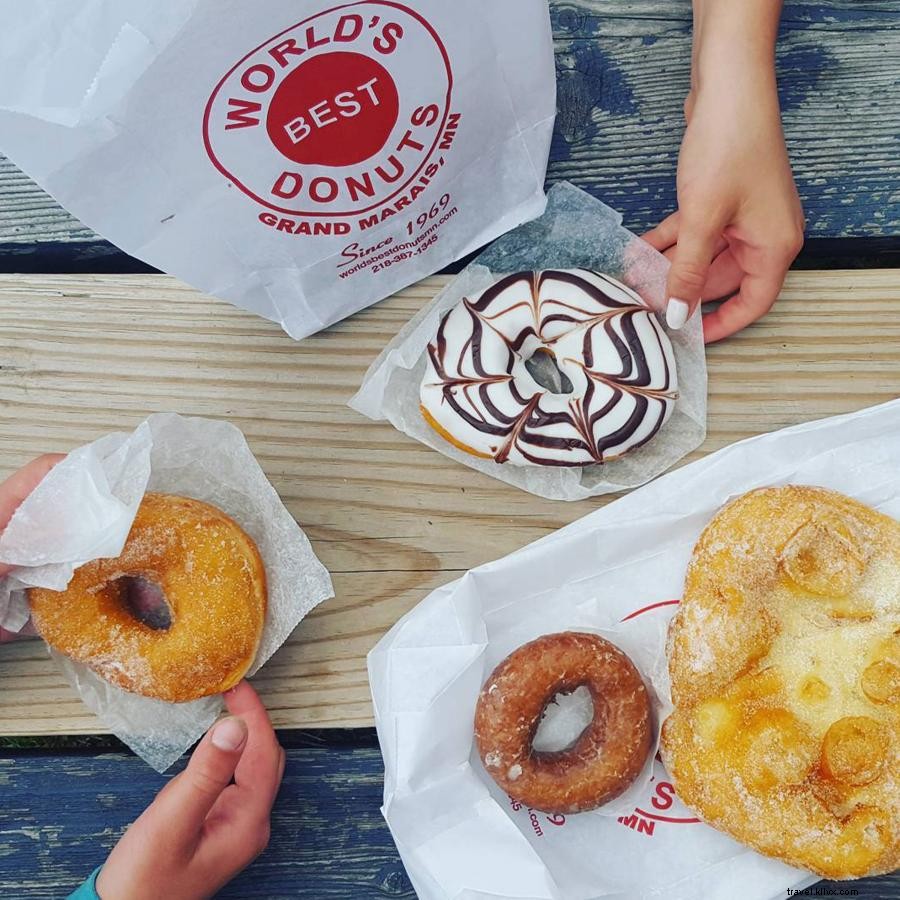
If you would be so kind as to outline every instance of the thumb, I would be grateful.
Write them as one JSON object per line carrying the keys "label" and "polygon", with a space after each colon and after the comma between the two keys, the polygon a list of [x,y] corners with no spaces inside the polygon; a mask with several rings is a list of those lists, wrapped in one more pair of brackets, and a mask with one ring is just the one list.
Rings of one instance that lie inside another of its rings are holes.
{"label": "thumb", "polygon": [[35,633],[30,621],[18,632],[12,632],[0,627],[0,644],[16,641],[23,639],[34,637]]}
{"label": "thumb", "polygon": [[158,812],[162,821],[168,821],[171,827],[186,832],[196,832],[221,794],[231,783],[235,770],[247,743],[248,731],[246,723],[239,717],[226,717],[215,724],[197,746],[185,770],[168,784],[153,805],[159,807]]}
{"label": "thumb", "polygon": [[[2,533],[18,507],[37,486],[44,477],[64,456],[60,454],[46,454],[31,461],[0,484],[0,533]],[[16,567],[0,562],[0,579],[10,573]]]}
{"label": "thumb", "polygon": [[707,280],[711,263],[715,255],[721,235],[721,228],[709,219],[699,225],[690,223],[683,216],[678,239],[667,280],[667,291],[666,322],[669,327],[676,330],[682,328],[701,302],[701,295]]}

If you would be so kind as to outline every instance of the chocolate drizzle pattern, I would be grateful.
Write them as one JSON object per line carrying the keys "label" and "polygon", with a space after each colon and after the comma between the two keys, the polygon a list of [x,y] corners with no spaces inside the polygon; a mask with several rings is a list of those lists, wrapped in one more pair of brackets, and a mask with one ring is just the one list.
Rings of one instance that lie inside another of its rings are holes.
{"label": "chocolate drizzle pattern", "polygon": [[[429,423],[447,439],[471,454],[517,465],[578,466],[609,461],[650,441],[671,415],[677,395],[677,378],[671,343],[653,313],[635,292],[608,276],[584,270],[546,272],[521,272],[503,278],[473,300],[466,298],[443,316],[434,340],[428,345],[428,362],[420,393],[422,411]],[[572,391],[558,394],[539,384],[524,365],[535,353],[551,353],[558,368],[571,381]]]}

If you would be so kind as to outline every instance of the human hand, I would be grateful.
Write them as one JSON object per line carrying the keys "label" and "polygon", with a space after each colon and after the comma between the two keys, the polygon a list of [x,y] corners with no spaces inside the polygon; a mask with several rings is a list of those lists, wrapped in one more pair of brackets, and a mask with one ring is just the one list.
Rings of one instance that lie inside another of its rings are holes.
{"label": "human hand", "polygon": [[726,2],[697,10],[693,87],[685,105],[687,127],[680,152],[677,178],[678,210],[643,237],[672,261],[667,283],[667,323],[679,329],[702,301],[730,298],[704,317],[704,340],[714,342],[737,332],[765,314],[776,300],[788,269],[803,244],[803,215],[784,141],[772,58],[778,6],[774,3],[762,12],[775,21],[748,36],[749,23],[741,23],[741,17],[761,14],[743,1],[740,9]]}
{"label": "human hand", "polygon": [[253,688],[244,680],[224,695],[230,717],[218,721],[198,744],[186,769],[170,781],[114,847],[97,880],[97,891],[104,900],[149,900],[163,896],[168,900],[195,900],[211,896],[255,859],[268,844],[270,814],[284,771],[285,757],[262,704]]}
{"label": "human hand", "polygon": [[[18,507],[40,482],[51,468],[65,457],[60,454],[46,454],[35,459],[0,484],[0,534],[3,531]],[[33,632],[27,627],[20,633],[10,632],[0,628],[0,643],[33,636]],[[0,562],[0,579],[9,573],[14,567]]]}

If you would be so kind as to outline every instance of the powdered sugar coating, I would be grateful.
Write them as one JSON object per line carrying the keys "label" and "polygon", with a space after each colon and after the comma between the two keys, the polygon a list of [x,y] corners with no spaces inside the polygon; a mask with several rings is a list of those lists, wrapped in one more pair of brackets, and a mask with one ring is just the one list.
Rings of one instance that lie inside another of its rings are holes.
{"label": "powdered sugar coating", "polygon": [[[87,665],[100,676],[126,690],[159,699],[183,702],[223,691],[237,683],[252,663],[260,640],[267,602],[265,570],[255,545],[239,526],[219,510],[201,501],[148,492],[141,503],[122,553],[116,558],[95,560],[79,568],[64,592],[33,588],[28,595],[36,630],[53,648]],[[154,629],[132,617],[123,601],[123,579],[136,576],[158,585],[171,611],[171,628]]]}
{"label": "powdered sugar coating", "polygon": [[[651,750],[651,711],[649,695],[632,661],[618,648],[598,635],[576,632],[545,635],[518,648],[497,666],[482,688],[475,712],[475,739],[486,771],[510,796],[532,808],[554,813],[572,813],[593,809],[619,796],[637,778]],[[556,694],[569,694],[584,685],[592,699],[592,720],[571,746],[561,750],[538,750],[532,743],[543,713]]]}
{"label": "powdered sugar coating", "polygon": [[723,509],[711,522],[697,543],[687,574],[683,602],[670,627],[668,647],[674,711],[663,727],[662,753],[681,799],[709,823],[765,853],[829,878],[851,878],[891,871],[900,864],[900,524],[851,499],[819,488],[790,486],[750,492]]}

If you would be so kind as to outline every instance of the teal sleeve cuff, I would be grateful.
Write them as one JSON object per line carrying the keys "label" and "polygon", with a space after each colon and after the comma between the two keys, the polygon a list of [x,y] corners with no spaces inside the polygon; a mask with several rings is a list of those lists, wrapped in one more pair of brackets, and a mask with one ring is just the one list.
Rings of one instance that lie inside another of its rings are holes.
{"label": "teal sleeve cuff", "polygon": [[69,895],[68,900],[100,900],[96,887],[96,881],[103,866],[99,866],[93,872],[88,879],[73,892]]}

